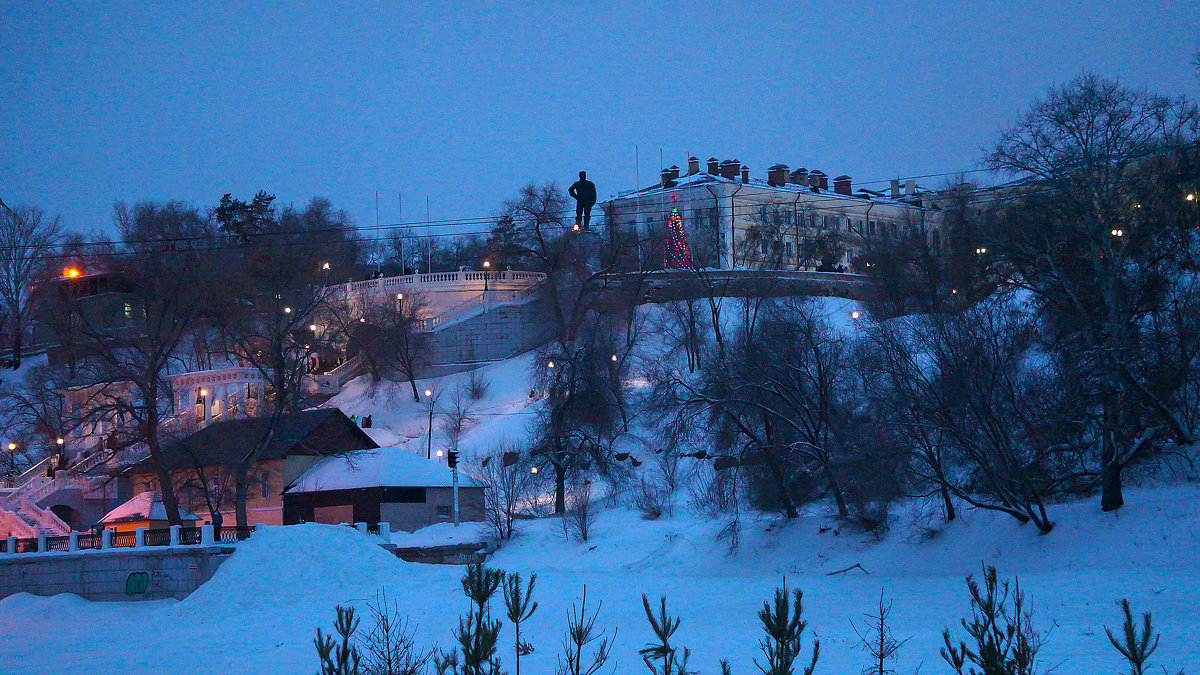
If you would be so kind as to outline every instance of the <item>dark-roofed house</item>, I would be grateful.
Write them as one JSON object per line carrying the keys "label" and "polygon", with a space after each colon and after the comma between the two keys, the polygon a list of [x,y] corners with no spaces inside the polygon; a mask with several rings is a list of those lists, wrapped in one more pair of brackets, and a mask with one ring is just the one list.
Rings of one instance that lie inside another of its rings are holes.
{"label": "dark-roofed house", "polygon": [[[281,418],[271,442],[259,456],[251,475],[251,487],[247,502],[249,524],[279,525],[283,523],[282,491],[311,467],[327,457],[379,446],[339,409],[329,408],[294,413]],[[266,417],[225,421],[210,425],[167,447],[164,452],[169,469],[174,477],[181,504],[211,522],[214,509],[221,514],[222,525],[234,525],[234,467],[265,437],[269,421]],[[131,467],[134,494],[158,490],[156,474],[147,461]]]}

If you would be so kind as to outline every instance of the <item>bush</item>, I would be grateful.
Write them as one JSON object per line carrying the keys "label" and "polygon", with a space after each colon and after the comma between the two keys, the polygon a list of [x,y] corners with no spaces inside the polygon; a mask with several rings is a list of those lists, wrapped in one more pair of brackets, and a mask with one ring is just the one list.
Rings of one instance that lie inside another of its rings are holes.
{"label": "bush", "polygon": [[515,446],[511,444],[503,444],[484,459],[479,468],[472,471],[472,478],[486,488],[484,495],[484,513],[486,521],[497,539],[506,540],[513,536],[515,518],[534,493],[534,477],[530,472],[529,460],[522,460]]}

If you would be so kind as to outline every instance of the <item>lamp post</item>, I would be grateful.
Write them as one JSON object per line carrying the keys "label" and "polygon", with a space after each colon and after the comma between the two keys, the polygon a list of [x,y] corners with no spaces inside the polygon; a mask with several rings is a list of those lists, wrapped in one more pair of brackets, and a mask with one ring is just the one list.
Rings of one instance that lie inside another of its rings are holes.
{"label": "lamp post", "polygon": [[428,389],[424,391],[428,402],[428,425],[427,448],[427,459],[432,460],[431,446],[432,432],[433,404],[432,391]]}
{"label": "lamp post", "polygon": [[484,292],[486,293],[488,290],[488,281],[489,275],[490,261],[486,260],[483,262],[484,274]]}
{"label": "lamp post", "polygon": [[17,448],[17,444],[14,442],[8,442],[7,447],[10,460],[9,476],[11,483],[15,486],[16,473],[15,460],[15,455]]}

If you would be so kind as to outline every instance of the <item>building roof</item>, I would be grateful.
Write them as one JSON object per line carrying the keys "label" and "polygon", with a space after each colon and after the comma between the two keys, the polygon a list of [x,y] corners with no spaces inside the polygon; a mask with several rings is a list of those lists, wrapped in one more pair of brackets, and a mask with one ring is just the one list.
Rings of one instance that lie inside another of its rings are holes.
{"label": "building roof", "polygon": [[[149,491],[140,493],[106,514],[99,522],[103,524],[148,520],[157,520],[164,521],[168,519],[160,493]],[[199,516],[179,505],[179,514],[182,520],[200,520]]]}
{"label": "building roof", "polygon": [[[258,457],[258,461],[276,459],[295,455],[324,456],[379,446],[338,408],[326,408],[306,411],[285,415],[280,418],[271,441]],[[189,468],[198,460],[205,466],[233,465],[250,453],[264,437],[268,430],[270,418],[250,418],[226,421],[212,424],[166,447],[163,452],[165,462],[170,469]],[[340,431],[349,434],[355,441],[348,446],[343,442],[334,443]],[[148,459],[134,466],[135,470],[148,468]]]}
{"label": "building roof", "polygon": [[824,200],[846,200],[865,204],[880,203],[901,207],[915,209],[930,208],[911,203],[904,198],[896,199],[874,191],[866,191],[871,197],[863,196],[861,188],[852,195],[838,193],[831,189],[817,189],[789,182],[783,185],[772,185],[766,180],[752,176],[748,182],[743,182],[740,177],[731,179],[701,171],[699,173],[681,176],[673,180],[672,186],[664,188],[661,184],[655,184],[636,190],[622,192],[608,201],[612,202],[662,193],[670,193],[679,189],[703,185],[724,183],[732,185],[746,185],[757,188],[794,194],[815,195]]}
{"label": "building roof", "polygon": [[[304,493],[348,489],[376,487],[452,487],[452,471],[440,459],[431,461],[403,447],[391,446],[359,451],[336,457],[327,458],[312,467],[298,478],[286,489],[287,493]],[[459,487],[479,487],[474,482],[460,472]]]}

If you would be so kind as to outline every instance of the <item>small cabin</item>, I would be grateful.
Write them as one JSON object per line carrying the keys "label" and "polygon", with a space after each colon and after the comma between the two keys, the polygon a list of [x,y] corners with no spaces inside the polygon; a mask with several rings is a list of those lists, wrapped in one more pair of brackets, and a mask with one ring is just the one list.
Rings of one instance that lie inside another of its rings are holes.
{"label": "small cabin", "polygon": [[[327,458],[312,467],[289,486],[283,496],[284,524],[311,522],[330,524],[365,522],[370,523],[388,522],[393,530],[412,531],[441,522],[453,522],[453,472],[442,460],[430,460],[403,447],[382,447]],[[484,520],[484,488],[460,472],[458,477],[459,519],[463,522]]]}
{"label": "small cabin", "polygon": [[[139,494],[107,513],[99,522],[100,527],[117,532],[132,532],[141,527],[149,529],[162,529],[169,528],[171,524],[168,519],[165,507],[158,492],[147,491]],[[184,527],[194,527],[201,518],[180,505],[179,512]]]}

